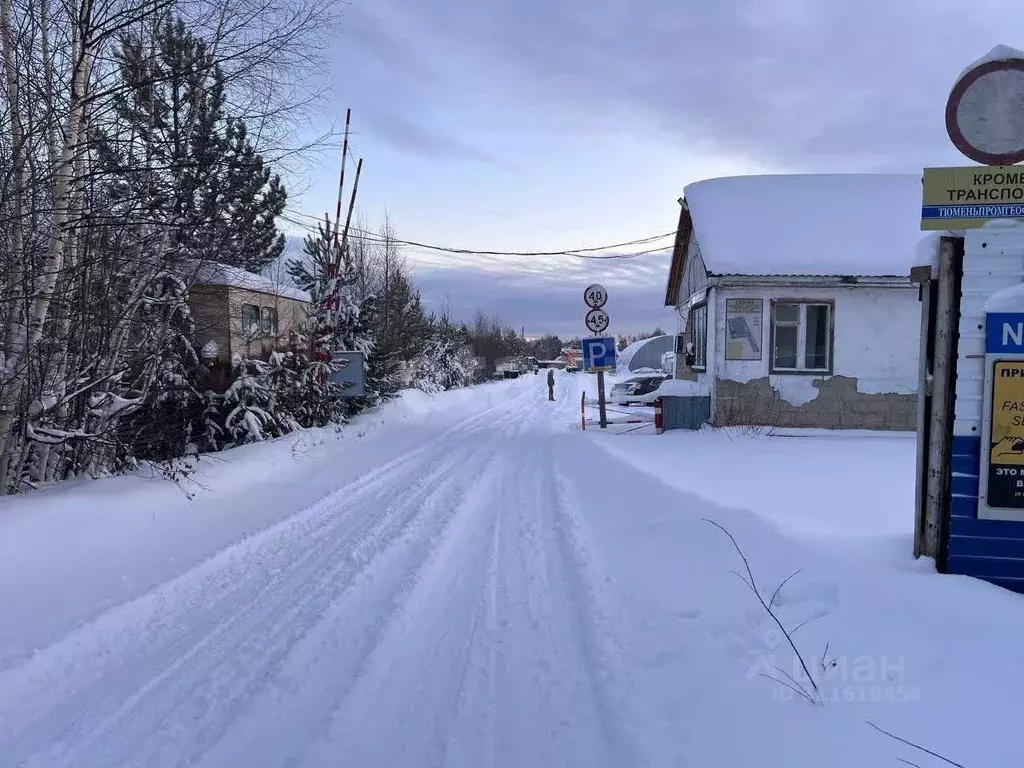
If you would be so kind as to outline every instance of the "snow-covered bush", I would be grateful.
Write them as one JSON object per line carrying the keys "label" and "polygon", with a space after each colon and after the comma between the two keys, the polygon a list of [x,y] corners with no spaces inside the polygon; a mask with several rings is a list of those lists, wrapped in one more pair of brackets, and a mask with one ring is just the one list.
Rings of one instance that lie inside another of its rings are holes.
{"label": "snow-covered bush", "polygon": [[414,386],[426,392],[431,393],[469,386],[473,383],[473,378],[475,367],[475,358],[468,330],[464,327],[454,325],[447,317],[430,318],[430,334],[423,354],[417,362]]}

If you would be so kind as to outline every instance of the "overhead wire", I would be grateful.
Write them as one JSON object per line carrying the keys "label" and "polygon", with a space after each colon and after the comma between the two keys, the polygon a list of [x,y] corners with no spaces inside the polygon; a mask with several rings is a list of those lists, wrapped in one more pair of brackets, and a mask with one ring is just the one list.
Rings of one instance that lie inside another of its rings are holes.
{"label": "overhead wire", "polygon": [[[399,238],[385,238],[379,234],[352,226],[352,231],[368,242],[379,244],[388,242],[431,251],[460,255],[477,256],[550,257],[562,256],[582,259],[605,260],[632,258],[643,255],[660,252],[668,248],[667,244],[659,247],[632,253],[601,254],[598,252],[641,245],[646,245],[676,235],[675,230],[642,238],[600,246],[548,251],[512,251],[484,250],[432,244]],[[282,214],[280,218],[308,232],[315,233],[319,224],[324,219],[290,209],[286,214]],[[310,222],[298,220],[296,216],[310,218]]]}

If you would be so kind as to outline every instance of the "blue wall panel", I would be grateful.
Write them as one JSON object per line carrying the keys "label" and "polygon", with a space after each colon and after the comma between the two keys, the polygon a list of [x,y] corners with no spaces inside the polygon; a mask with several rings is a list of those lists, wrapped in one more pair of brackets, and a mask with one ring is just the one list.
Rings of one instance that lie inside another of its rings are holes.
{"label": "blue wall panel", "polygon": [[974,436],[955,436],[953,440],[953,475],[951,491],[950,517],[947,563],[947,572],[975,577],[1014,591],[1024,593],[1024,522],[982,520],[977,518],[981,439]]}

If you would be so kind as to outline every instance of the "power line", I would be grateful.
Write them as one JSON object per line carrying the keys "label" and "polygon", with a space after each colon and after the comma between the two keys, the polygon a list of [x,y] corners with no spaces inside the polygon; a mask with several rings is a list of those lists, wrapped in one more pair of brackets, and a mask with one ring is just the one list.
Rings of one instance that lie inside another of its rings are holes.
{"label": "power line", "polygon": [[[352,227],[352,231],[361,235],[363,239],[379,244],[388,242],[432,251],[462,255],[534,257],[539,256],[563,256],[601,260],[627,258],[663,251],[668,245],[653,249],[630,254],[587,255],[603,251],[632,246],[649,244],[676,235],[675,230],[656,235],[608,245],[553,251],[510,251],[480,250],[451,246],[436,245],[398,238],[383,238],[377,233]],[[307,231],[314,233],[318,230],[313,224],[297,220],[282,213],[282,219]],[[305,216],[320,223],[319,218],[296,211],[288,211],[293,216]]]}

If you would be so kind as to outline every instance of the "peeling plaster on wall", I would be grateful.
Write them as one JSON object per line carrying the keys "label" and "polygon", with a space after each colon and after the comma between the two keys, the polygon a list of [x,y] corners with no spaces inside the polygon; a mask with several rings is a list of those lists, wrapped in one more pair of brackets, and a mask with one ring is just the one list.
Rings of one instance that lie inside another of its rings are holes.
{"label": "peeling plaster on wall", "polygon": [[816,399],[821,392],[815,384],[822,380],[803,376],[770,376],[769,380],[772,388],[781,398],[793,406],[800,407]]}

